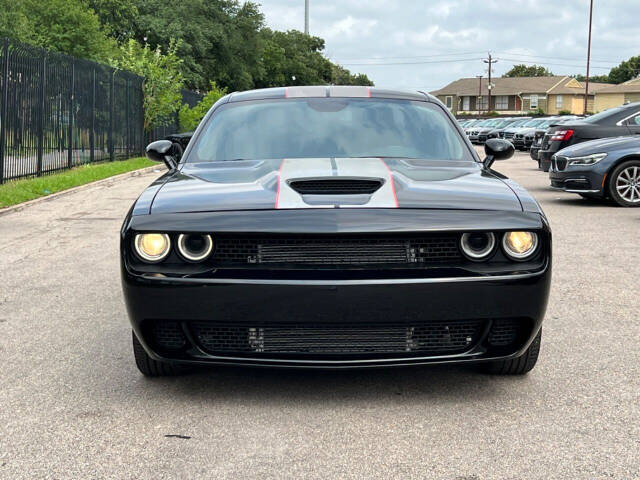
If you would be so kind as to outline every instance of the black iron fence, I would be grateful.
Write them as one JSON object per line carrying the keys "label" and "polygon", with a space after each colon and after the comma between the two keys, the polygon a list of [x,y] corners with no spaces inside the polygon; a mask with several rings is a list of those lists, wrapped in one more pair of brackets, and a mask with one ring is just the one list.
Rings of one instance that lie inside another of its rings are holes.
{"label": "black iron fence", "polygon": [[[143,130],[142,77],[93,62],[72,57],[2,38],[0,42],[0,183],[13,179],[53,172],[92,162],[127,158],[142,153],[145,142],[178,131],[177,116],[167,127],[145,136]],[[188,91],[186,101],[191,104],[197,94]]]}

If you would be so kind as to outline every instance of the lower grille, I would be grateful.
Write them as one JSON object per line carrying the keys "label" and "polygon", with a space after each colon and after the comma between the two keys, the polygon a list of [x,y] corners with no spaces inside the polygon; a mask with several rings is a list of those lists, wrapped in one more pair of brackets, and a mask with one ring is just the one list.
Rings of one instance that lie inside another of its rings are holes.
{"label": "lower grille", "polygon": [[221,235],[216,237],[216,248],[213,260],[218,267],[260,267],[273,268],[279,265],[294,268],[303,268],[309,266],[321,266],[360,267],[368,265],[393,265],[404,268],[412,265],[417,266],[426,263],[460,260],[457,235],[413,237],[405,236],[306,236],[234,237]]}
{"label": "lower grille", "polygon": [[347,325],[289,324],[258,326],[223,325],[204,322],[192,322],[190,326],[195,337],[204,350],[214,354],[336,354],[346,355],[409,353],[432,354],[447,354],[464,352],[477,342],[484,322],[480,320],[437,322],[422,323],[408,326],[403,324],[360,325],[356,324]]}
{"label": "lower grille", "polygon": [[152,336],[155,344],[162,349],[173,350],[177,350],[183,348],[186,343],[186,339],[182,329],[179,323],[175,321],[158,321],[153,323],[152,332]]}
{"label": "lower grille", "polygon": [[517,339],[519,335],[521,326],[521,321],[514,319],[501,319],[494,321],[490,330],[487,341],[489,345],[496,347],[501,346],[505,346],[513,344]]}

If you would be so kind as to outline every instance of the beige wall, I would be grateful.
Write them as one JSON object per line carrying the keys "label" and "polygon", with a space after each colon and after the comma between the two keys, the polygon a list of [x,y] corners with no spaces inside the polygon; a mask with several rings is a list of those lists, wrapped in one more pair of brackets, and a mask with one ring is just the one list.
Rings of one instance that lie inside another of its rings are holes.
{"label": "beige wall", "polygon": [[[557,114],[562,110],[570,111],[573,114],[582,114],[584,110],[584,95],[566,94],[562,94],[562,106],[558,109],[556,105],[558,94],[554,94],[552,95],[548,95],[549,99],[548,103],[549,107],[547,111],[548,114]],[[594,104],[594,97],[590,94],[587,106],[587,111],[593,112]]]}
{"label": "beige wall", "polygon": [[599,112],[624,104],[625,100],[625,93],[596,93],[595,98],[595,112]]}
{"label": "beige wall", "polygon": [[640,93],[626,93],[625,96],[625,103],[628,102],[632,103],[635,102],[639,102],[640,100]]}

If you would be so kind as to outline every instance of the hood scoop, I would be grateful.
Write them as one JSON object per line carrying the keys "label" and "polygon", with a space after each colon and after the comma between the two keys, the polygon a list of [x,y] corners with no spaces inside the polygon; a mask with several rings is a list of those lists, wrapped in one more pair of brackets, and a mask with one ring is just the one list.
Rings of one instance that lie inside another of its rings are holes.
{"label": "hood scoop", "polygon": [[379,178],[368,178],[364,179],[360,178],[330,177],[332,178],[299,179],[297,180],[290,180],[287,182],[290,187],[301,195],[369,195],[374,193],[384,184],[384,180]]}

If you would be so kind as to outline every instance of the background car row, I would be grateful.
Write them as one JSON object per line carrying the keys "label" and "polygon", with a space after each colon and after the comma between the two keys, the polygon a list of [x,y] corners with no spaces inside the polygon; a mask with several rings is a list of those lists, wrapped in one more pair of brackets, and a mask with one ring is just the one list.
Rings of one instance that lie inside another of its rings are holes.
{"label": "background car row", "polygon": [[511,141],[517,150],[530,150],[530,157],[538,163],[538,168],[549,173],[552,188],[578,194],[586,198],[611,200],[618,205],[626,207],[640,207],[640,101],[609,109],[588,117],[569,116],[534,118],[508,118],[462,121],[461,124],[472,143],[481,144],[490,138],[503,138]]}

